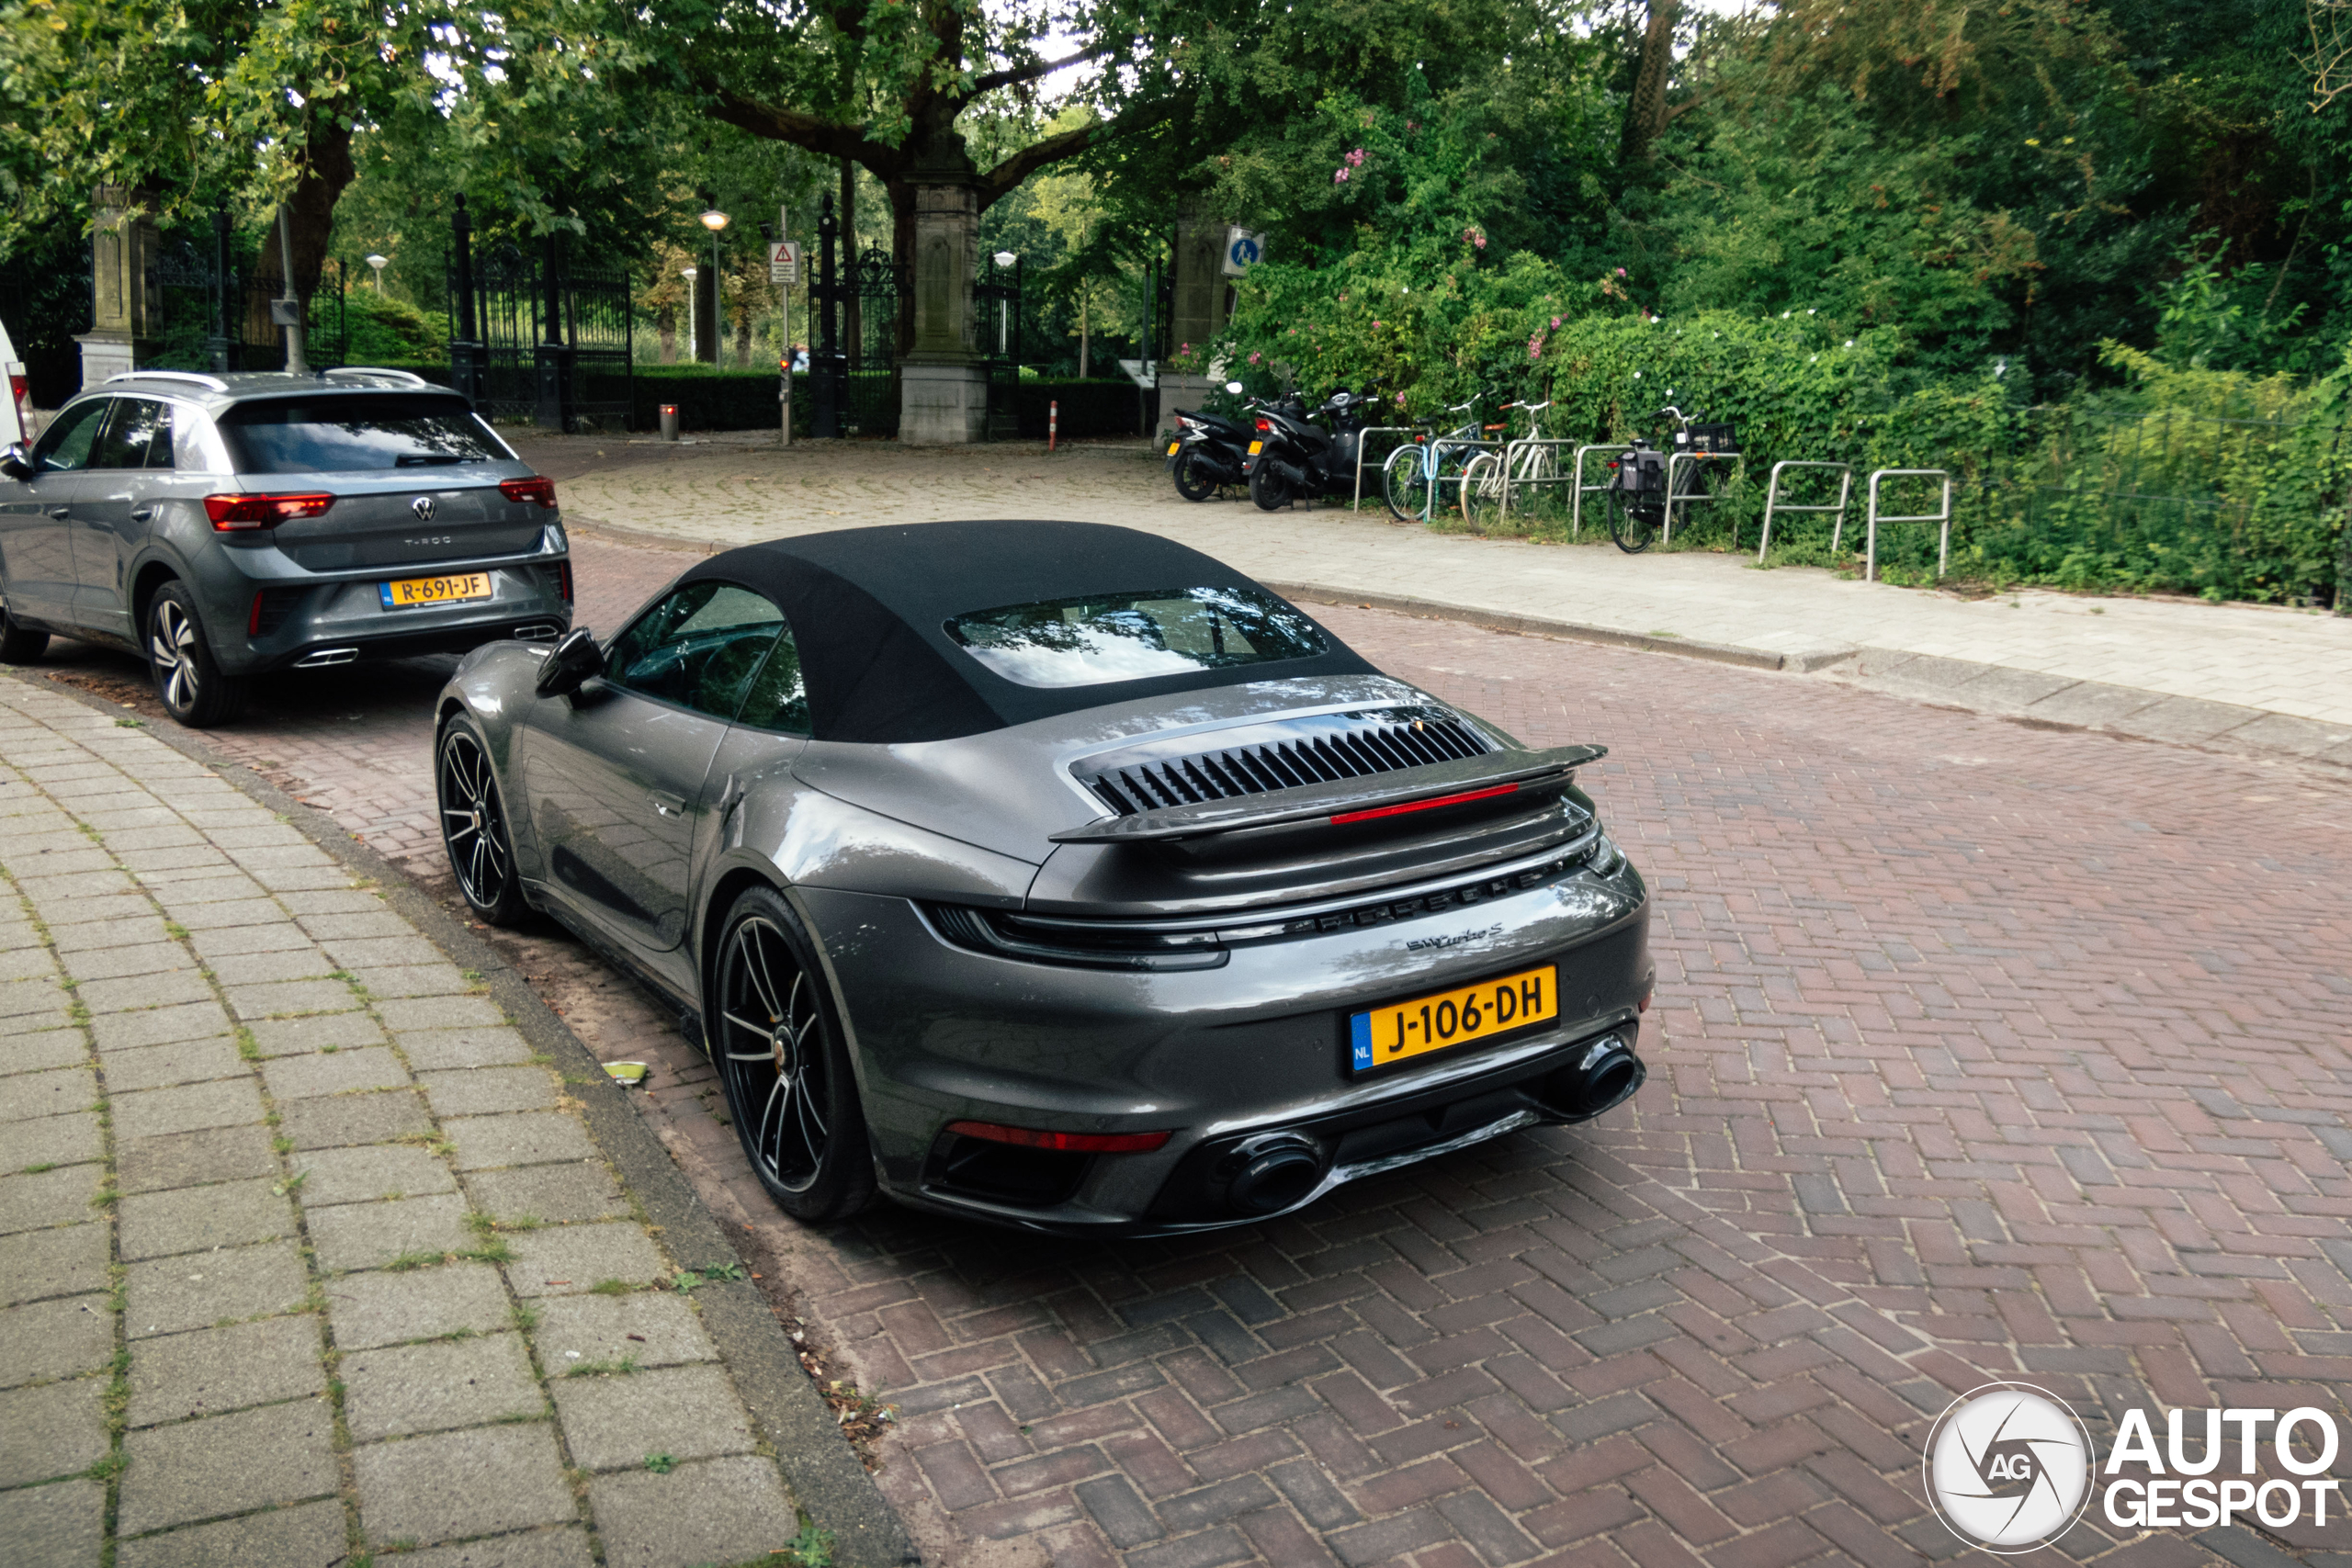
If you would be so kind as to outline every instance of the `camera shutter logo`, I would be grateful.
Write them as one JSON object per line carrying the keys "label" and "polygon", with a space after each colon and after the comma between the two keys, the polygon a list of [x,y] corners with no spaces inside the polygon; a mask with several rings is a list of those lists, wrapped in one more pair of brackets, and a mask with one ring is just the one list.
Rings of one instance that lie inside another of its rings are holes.
{"label": "camera shutter logo", "polygon": [[2080,1517],[2088,1501],[2094,1455],[2087,1431],[2061,1399],[2033,1385],[2000,1382],[1972,1390],[1945,1411],[1929,1433],[1922,1463],[1927,1489],[1940,1519],[1964,1541],[1998,1555],[2031,1551],[2064,1533]]}
{"label": "camera shutter logo", "polygon": [[436,503],[433,497],[421,495],[413,499],[411,503],[411,510],[421,522],[432,522],[436,511]]}

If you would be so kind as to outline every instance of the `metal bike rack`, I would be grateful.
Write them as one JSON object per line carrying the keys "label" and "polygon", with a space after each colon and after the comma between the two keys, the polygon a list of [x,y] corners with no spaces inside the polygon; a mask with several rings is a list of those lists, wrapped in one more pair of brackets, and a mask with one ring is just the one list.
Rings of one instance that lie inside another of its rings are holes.
{"label": "metal bike rack", "polygon": [[[1709,461],[1739,461],[1741,454],[1687,452],[1678,450],[1669,454],[1666,476],[1666,500],[1663,537],[1665,543],[1670,544],[1676,505],[1678,502],[1685,505],[1696,502],[1711,502],[1718,498],[1709,494],[1698,493],[1678,495],[1675,489],[1676,463],[1690,464],[1694,470],[1699,463]],[[1736,520],[1733,547],[1736,548]]]}
{"label": "metal bike rack", "polygon": [[[1851,474],[1849,464],[1827,461],[1784,460],[1773,464],[1768,483],[1768,494],[1763,521],[1763,534],[1757,558],[1759,565],[1766,559],[1774,513],[1835,513],[1838,520],[1833,530],[1833,553],[1842,527],[1843,515],[1850,497]],[[1835,505],[1801,505],[1782,503],[1778,501],[1778,489],[1782,472],[1793,468],[1822,468],[1838,470],[1840,475],[1840,493]]]}
{"label": "metal bike rack", "polygon": [[[1882,524],[1938,523],[1940,526],[1938,578],[1947,571],[1951,514],[1952,483],[1947,469],[1889,469],[1873,470],[1868,480],[1866,567],[1864,581],[1875,581],[1875,543],[1877,527]],[[1879,512],[1879,489],[1882,479],[1901,477],[1937,478],[1941,483],[1940,508],[1936,514],[1882,516]],[[1833,536],[1833,553],[1837,545]]]}
{"label": "metal bike rack", "polygon": [[1600,493],[1611,487],[1608,483],[1587,486],[1582,479],[1587,455],[1597,452],[1622,452],[1634,450],[1630,444],[1596,444],[1577,446],[1575,451],[1572,478],[1572,539],[1580,536],[1581,502],[1585,493]]}
{"label": "metal bike rack", "polygon": [[1522,486],[1531,491],[1539,486],[1562,484],[1569,481],[1555,471],[1549,477],[1534,477],[1514,478],[1513,473],[1514,457],[1518,454],[1545,448],[1556,449],[1577,446],[1573,439],[1530,436],[1506,445],[1502,453],[1503,474],[1503,491],[1499,515],[1503,521],[1509,520],[1513,485]]}
{"label": "metal bike rack", "polygon": [[1368,427],[1358,433],[1358,457],[1355,463],[1354,491],[1351,505],[1351,512],[1360,510],[1363,475],[1364,470],[1364,449],[1366,438],[1374,434],[1411,434],[1419,427],[1415,426],[1400,427]]}

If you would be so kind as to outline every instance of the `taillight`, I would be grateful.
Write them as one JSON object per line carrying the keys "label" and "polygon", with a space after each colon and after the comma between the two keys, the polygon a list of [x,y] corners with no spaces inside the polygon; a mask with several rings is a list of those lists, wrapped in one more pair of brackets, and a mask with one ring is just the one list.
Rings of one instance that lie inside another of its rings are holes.
{"label": "taillight", "polygon": [[557,505],[555,487],[551,479],[543,476],[501,481],[498,487],[504,497],[512,502],[535,502],[544,507],[552,508]]}
{"label": "taillight", "polygon": [[322,515],[334,503],[334,496],[322,493],[290,494],[217,494],[204,497],[204,507],[216,531],[229,532],[272,527],[282,522]]}
{"label": "taillight", "polygon": [[1073,1134],[1031,1130],[970,1121],[957,1121],[949,1124],[947,1132],[995,1143],[1059,1152],[1102,1153],[1148,1152],[1162,1147],[1172,1135],[1170,1132],[1111,1134]]}
{"label": "taillight", "polygon": [[1273,428],[1269,420],[1260,419],[1255,422],[1255,430],[1261,434],[1271,434]]}
{"label": "taillight", "polygon": [[17,372],[10,375],[10,392],[17,413],[20,431],[29,432],[28,376]]}

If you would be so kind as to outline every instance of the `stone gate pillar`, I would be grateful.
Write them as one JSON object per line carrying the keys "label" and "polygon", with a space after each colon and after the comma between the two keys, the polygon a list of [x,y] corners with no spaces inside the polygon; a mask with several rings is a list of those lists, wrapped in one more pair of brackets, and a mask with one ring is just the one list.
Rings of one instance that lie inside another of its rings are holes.
{"label": "stone gate pillar", "polygon": [[135,193],[121,186],[100,186],[94,192],[96,221],[92,236],[93,326],[89,333],[76,335],[81,347],[83,388],[97,385],[113,375],[129,373],[156,351],[162,314],[160,285],[153,275],[159,233],[148,217],[132,214]]}
{"label": "stone gate pillar", "polygon": [[[1170,341],[1165,347],[1158,382],[1159,427],[1172,429],[1176,407],[1195,408],[1215,385],[1205,368],[1208,347],[1222,334],[1226,324],[1227,284],[1222,266],[1227,224],[1213,218],[1203,199],[1189,197],[1180,204],[1173,258]],[[1168,369],[1166,362],[1182,355],[1200,361],[1190,370]]]}
{"label": "stone gate pillar", "polygon": [[973,168],[960,138],[951,136],[917,164],[910,175],[915,197],[915,229],[912,286],[915,299],[913,344],[900,361],[901,404],[899,440],[922,444],[970,444],[987,439],[988,372],[976,345],[973,289],[977,272],[979,205]]}

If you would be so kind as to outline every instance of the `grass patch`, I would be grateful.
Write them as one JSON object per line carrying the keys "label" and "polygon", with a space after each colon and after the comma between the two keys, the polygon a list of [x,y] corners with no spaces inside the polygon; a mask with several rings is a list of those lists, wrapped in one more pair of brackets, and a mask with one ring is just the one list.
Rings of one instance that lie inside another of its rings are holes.
{"label": "grass patch", "polygon": [[415,1251],[402,1253],[383,1266],[389,1271],[410,1271],[437,1266],[445,1261],[447,1255],[432,1251]]}
{"label": "grass patch", "polygon": [[565,1375],[571,1377],[628,1375],[638,1370],[638,1361],[633,1357],[612,1360],[582,1360],[569,1367]]}
{"label": "grass patch", "polygon": [[617,1279],[608,1279],[600,1281],[591,1288],[591,1293],[607,1296],[618,1296],[631,1293],[633,1287],[627,1281]]}
{"label": "grass patch", "polygon": [[666,1452],[646,1454],[644,1461],[645,1469],[655,1474],[665,1475],[673,1472],[677,1462],[673,1455]]}

